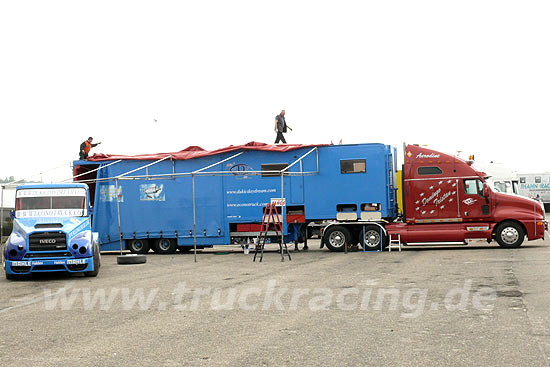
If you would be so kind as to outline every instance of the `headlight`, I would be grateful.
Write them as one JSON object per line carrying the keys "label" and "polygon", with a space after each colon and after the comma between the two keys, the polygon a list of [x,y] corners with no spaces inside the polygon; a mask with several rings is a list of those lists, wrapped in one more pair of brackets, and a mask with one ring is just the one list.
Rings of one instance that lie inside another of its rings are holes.
{"label": "headlight", "polygon": [[6,244],[6,248],[5,253],[6,258],[12,260],[17,260],[22,258],[26,252],[26,242],[24,237],[20,234],[16,232],[12,232]]}
{"label": "headlight", "polygon": [[90,230],[86,230],[81,232],[74,237],[70,241],[70,249],[72,253],[76,256],[91,256],[92,248],[91,243],[92,245],[92,235]]}

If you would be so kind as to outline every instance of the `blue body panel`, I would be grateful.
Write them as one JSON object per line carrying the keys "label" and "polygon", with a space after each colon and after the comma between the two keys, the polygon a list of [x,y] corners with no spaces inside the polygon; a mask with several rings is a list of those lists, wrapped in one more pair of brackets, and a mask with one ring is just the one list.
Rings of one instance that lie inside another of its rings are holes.
{"label": "blue body panel", "polygon": [[[240,223],[258,223],[262,221],[263,209],[270,199],[284,197],[287,207],[300,207],[305,210],[305,221],[336,219],[337,205],[356,205],[359,217],[362,203],[381,203],[382,218],[394,218],[396,214],[395,149],[384,144],[323,145],[288,170],[296,175],[283,176],[265,177],[250,172],[261,171],[264,164],[291,164],[312,149],[307,147],[285,152],[248,150],[239,156],[210,168],[206,172],[224,172],[224,174],[195,176],[195,205],[197,241],[198,246],[229,244],[231,228]],[[142,160],[125,160],[107,167],[112,161],[93,162],[85,161],[74,161],[75,167],[89,165],[105,167],[98,171],[95,190],[93,232],[99,232],[103,250],[114,250],[120,247],[116,196],[119,196],[120,224],[123,239],[142,238],[177,238],[178,246],[193,246],[193,180],[191,176],[170,176],[160,179],[154,175],[192,172],[231,157],[238,152],[233,152],[186,160],[166,160],[128,175],[136,177],[149,175],[149,179],[119,179],[117,195],[115,181],[110,179],[153,162]],[[356,173],[341,173],[341,160],[364,159],[366,163],[366,172]],[[285,210],[283,228],[286,236],[295,237],[299,226],[287,225]]]}
{"label": "blue body panel", "polygon": [[[97,241],[98,235],[91,231],[91,219],[89,214],[84,216],[74,217],[63,216],[31,217],[14,218],[12,233],[8,239],[2,253],[3,265],[7,275],[23,275],[38,272],[56,272],[61,271],[72,272],[89,272],[94,271],[93,252],[93,243]],[[32,235],[45,235],[41,238],[63,238],[63,247],[49,250],[31,250],[30,241]],[[87,200],[86,206],[89,202],[87,184],[72,183],[70,184],[35,184],[21,185],[16,189],[58,189],[81,188],[86,190]]]}

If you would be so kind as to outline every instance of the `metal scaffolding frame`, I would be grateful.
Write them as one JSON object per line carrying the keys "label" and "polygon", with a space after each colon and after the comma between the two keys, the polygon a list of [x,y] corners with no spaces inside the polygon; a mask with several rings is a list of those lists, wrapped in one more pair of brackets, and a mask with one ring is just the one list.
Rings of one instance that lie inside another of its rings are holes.
{"label": "metal scaffolding frame", "polygon": [[[117,213],[119,232],[119,242],[121,255],[123,250],[122,245],[123,235],[121,225],[120,207],[118,193],[118,184],[119,180],[148,180],[172,178],[178,177],[191,176],[192,180],[193,216],[194,258],[194,262],[197,262],[196,213],[195,176],[216,176],[235,175],[234,172],[223,171],[205,172],[207,170],[243,154],[247,151],[243,151],[219,161],[191,172],[180,173],[144,175],[132,176],[127,175],[149,167],[153,165],[162,162],[172,156],[167,156],[151,163],[142,166],[114,177],[94,180],[85,180],[80,182],[90,181],[97,182],[115,180],[115,195],[117,202]],[[285,168],[280,170],[260,171],[246,171],[245,175],[260,175],[268,173],[281,175],[281,197],[283,197],[284,181],[284,176],[302,176],[319,174],[319,164],[318,147],[314,147]],[[302,160],[313,152],[316,152],[316,171],[306,172],[302,170]],[[300,162],[300,172],[288,172],[289,169]],[[281,233],[281,241],[284,241],[284,235]]]}

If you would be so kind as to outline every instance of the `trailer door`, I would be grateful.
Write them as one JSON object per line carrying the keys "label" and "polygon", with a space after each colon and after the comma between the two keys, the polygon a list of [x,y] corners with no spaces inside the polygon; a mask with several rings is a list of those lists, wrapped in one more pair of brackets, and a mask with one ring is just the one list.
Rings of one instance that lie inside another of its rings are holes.
{"label": "trailer door", "polygon": [[298,175],[294,176],[294,175],[290,177],[290,185],[291,203],[294,204],[303,204],[304,202],[304,176],[302,175]]}

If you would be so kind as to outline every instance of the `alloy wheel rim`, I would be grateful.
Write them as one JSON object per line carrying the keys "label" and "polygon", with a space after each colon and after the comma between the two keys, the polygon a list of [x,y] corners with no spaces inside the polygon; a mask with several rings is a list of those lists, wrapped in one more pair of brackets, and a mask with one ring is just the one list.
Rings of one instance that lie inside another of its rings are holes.
{"label": "alloy wheel rim", "polygon": [[517,241],[519,237],[519,233],[516,228],[510,227],[508,227],[503,230],[501,237],[503,241],[507,244],[513,244]]}
{"label": "alloy wheel rim", "polygon": [[334,247],[341,247],[343,246],[345,242],[345,238],[344,234],[340,231],[335,231],[330,234],[329,239],[330,244]]}

